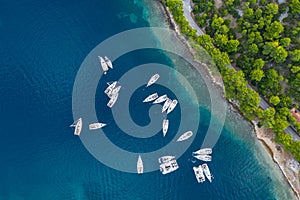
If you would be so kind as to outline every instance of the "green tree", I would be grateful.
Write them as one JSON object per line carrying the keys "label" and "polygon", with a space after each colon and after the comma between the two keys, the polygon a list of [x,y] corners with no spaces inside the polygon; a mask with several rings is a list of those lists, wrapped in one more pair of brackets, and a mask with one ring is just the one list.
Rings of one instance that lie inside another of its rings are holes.
{"label": "green tree", "polygon": [[300,4],[299,0],[290,0],[289,3],[290,9],[292,13],[300,13]]}
{"label": "green tree", "polygon": [[279,94],[280,102],[278,105],[279,107],[283,107],[290,108],[292,105],[292,100],[289,96],[285,94],[281,94],[280,96]]}
{"label": "green tree", "polygon": [[285,61],[287,56],[288,56],[288,52],[281,46],[278,45],[280,44],[276,41],[272,42],[267,42],[263,47],[263,51],[261,52],[265,55],[269,55],[272,59],[273,58],[276,63],[281,63]]}
{"label": "green tree", "polygon": [[216,18],[212,21],[211,26],[214,30],[217,30],[223,25],[224,21],[221,17],[218,17]]}
{"label": "green tree", "polygon": [[282,38],[280,41],[280,45],[281,45],[286,48],[290,46],[291,39],[289,38]]}
{"label": "green tree", "polygon": [[298,74],[296,73],[300,72],[300,66],[292,66],[291,71],[293,74]]}
{"label": "green tree", "polygon": [[254,17],[254,10],[251,8],[249,8],[245,10],[244,13],[244,17],[247,19],[253,19]]}
{"label": "green tree", "polygon": [[223,50],[226,46],[228,42],[228,38],[227,35],[221,34],[216,34],[215,39],[215,40],[217,46],[223,48]]}
{"label": "green tree", "polygon": [[278,5],[274,3],[269,3],[265,8],[265,13],[269,15],[274,15],[278,14]]}
{"label": "green tree", "polygon": [[266,27],[266,32],[264,34],[265,39],[270,40],[277,39],[279,38],[281,33],[284,31],[284,27],[283,26],[280,22],[276,21],[273,22],[269,25],[271,26]]}
{"label": "green tree", "polygon": [[236,52],[238,50],[239,42],[238,40],[229,40],[226,46],[227,53],[228,52]]}
{"label": "green tree", "polygon": [[283,76],[279,76],[278,72],[274,69],[270,69],[265,71],[265,77],[263,77],[258,86],[260,93],[268,97],[273,96],[279,95],[282,89],[281,83],[279,82],[283,80]]}
{"label": "green tree", "polygon": [[264,67],[265,63],[266,62],[262,59],[260,57],[259,59],[255,59],[253,65],[254,69],[262,69]]}
{"label": "green tree", "polygon": [[280,103],[280,98],[277,96],[271,96],[269,100],[271,104],[273,104],[275,106]]}
{"label": "green tree", "polygon": [[260,116],[261,121],[262,125],[263,125],[269,128],[273,128],[274,122],[275,124],[274,117],[274,116],[276,112],[274,108],[272,107],[270,107],[268,108],[262,112],[262,116]]}
{"label": "green tree", "polygon": [[286,117],[282,116],[277,113],[276,113],[274,118],[275,120],[275,122],[272,129],[277,133],[281,133],[285,131],[284,130],[289,126],[289,122],[288,124]]}
{"label": "green tree", "polygon": [[291,60],[295,62],[299,62],[300,60],[300,50],[295,50],[290,52]]}
{"label": "green tree", "polygon": [[278,47],[274,50],[276,51],[270,54],[270,55],[274,60],[277,63],[283,63],[286,59],[288,55],[288,52],[281,46]]}
{"label": "green tree", "polygon": [[265,75],[264,76],[264,71],[260,69],[255,69],[251,71],[250,76],[251,80],[259,82],[260,80],[261,82],[261,80]]}
{"label": "green tree", "polygon": [[259,50],[258,46],[254,43],[252,45],[251,43],[248,47],[248,52],[252,55],[254,55],[258,53],[259,51]]}

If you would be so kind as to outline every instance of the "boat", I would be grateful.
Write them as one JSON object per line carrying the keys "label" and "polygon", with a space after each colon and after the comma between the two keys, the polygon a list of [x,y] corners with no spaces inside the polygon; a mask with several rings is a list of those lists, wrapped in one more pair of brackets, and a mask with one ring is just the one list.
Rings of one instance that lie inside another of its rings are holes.
{"label": "boat", "polygon": [[167,110],[167,114],[168,114],[173,111],[176,106],[178,102],[177,100],[173,100],[171,104],[170,105]]}
{"label": "boat", "polygon": [[110,100],[107,104],[107,106],[111,108],[115,103],[117,99],[119,94],[118,93],[114,95],[113,94]]}
{"label": "boat", "polygon": [[169,120],[168,119],[164,119],[163,122],[163,136],[165,136],[168,130],[169,122]]}
{"label": "boat", "polygon": [[148,87],[153,84],[159,79],[160,75],[158,74],[154,74],[150,79],[147,84],[146,87]]}
{"label": "boat", "polygon": [[141,157],[139,154],[137,164],[137,172],[138,174],[142,174],[143,172],[143,162]]}
{"label": "boat", "polygon": [[74,122],[74,123],[69,126],[71,127],[75,127],[74,134],[74,135],[78,135],[79,136],[81,132],[82,128],[82,118],[79,118],[79,119]]}
{"label": "boat", "polygon": [[205,163],[206,164],[202,164],[202,168],[205,175],[210,182],[212,182],[212,179],[213,177],[210,172],[208,165]]}
{"label": "boat", "polygon": [[104,93],[108,95],[112,92],[112,90],[116,87],[117,81],[114,81],[114,82],[110,84],[108,83],[106,84],[110,85],[105,89]]}
{"label": "boat", "polygon": [[109,68],[113,69],[113,66],[111,60],[106,56],[105,55],[104,59],[106,63]]}
{"label": "boat", "polygon": [[167,162],[165,162],[161,164],[160,165],[160,170],[163,175],[170,173],[178,169],[179,167],[176,160],[174,159],[175,160],[171,160]]}
{"label": "boat", "polygon": [[205,176],[203,172],[203,170],[201,165],[197,166],[199,167],[195,167],[195,166],[193,167],[194,173],[198,182],[199,183],[203,183],[205,180]]}
{"label": "boat", "polygon": [[193,135],[193,132],[192,131],[188,131],[184,133],[177,139],[177,142],[183,141],[188,139],[189,138]]}
{"label": "boat", "polygon": [[168,98],[166,94],[164,95],[163,95],[157,98],[153,103],[154,104],[160,103],[166,101]]}
{"label": "boat", "polygon": [[159,158],[158,161],[160,164],[170,161],[176,158],[174,157],[176,156],[163,156]]}
{"label": "boat", "polygon": [[203,155],[199,154],[201,155],[195,155],[193,156],[199,160],[205,161],[206,162],[211,161],[212,157],[209,155]]}
{"label": "boat", "polygon": [[172,102],[172,100],[168,98],[165,102],[162,109],[162,113],[166,111]]}
{"label": "boat", "polygon": [[107,65],[104,59],[100,56],[98,56],[101,66],[104,72],[104,74],[106,74],[108,70],[109,70]]}
{"label": "boat", "polygon": [[148,97],[143,100],[143,102],[149,102],[154,100],[159,97],[158,96],[158,95],[159,94],[155,93],[148,96]]}
{"label": "boat", "polygon": [[109,98],[112,98],[112,96],[116,95],[120,90],[122,86],[118,86],[112,90],[110,90],[112,91],[107,94]]}
{"label": "boat", "polygon": [[195,154],[211,154],[212,153],[212,149],[210,148],[203,148],[199,150],[198,150],[192,153]]}
{"label": "boat", "polygon": [[107,125],[104,123],[91,123],[93,124],[89,124],[89,130],[94,130],[99,129]]}

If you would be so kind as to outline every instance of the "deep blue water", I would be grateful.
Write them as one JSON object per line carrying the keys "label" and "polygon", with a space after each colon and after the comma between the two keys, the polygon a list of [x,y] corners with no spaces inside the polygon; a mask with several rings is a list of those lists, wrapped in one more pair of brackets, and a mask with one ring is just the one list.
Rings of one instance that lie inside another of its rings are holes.
{"label": "deep blue water", "polygon": [[[270,176],[264,165],[260,164],[254,155],[251,144],[236,137],[225,128],[217,144],[214,149],[213,160],[209,165],[215,177],[212,183],[197,184],[192,169],[190,151],[199,148],[204,136],[199,134],[190,148],[178,161],[180,169],[173,173],[163,177],[158,171],[141,175],[126,173],[109,168],[98,161],[85,149],[79,138],[73,135],[73,130],[68,127],[73,120],[72,111],[72,91],[77,71],[85,57],[94,47],[107,38],[122,31],[150,25],[143,17],[145,10],[130,0],[101,1],[97,0],[74,1],[60,0],[39,0],[21,1],[1,0],[0,5],[0,131],[1,136],[0,145],[0,199],[104,199],[121,199],[125,200],[150,199],[231,199],[276,199],[276,184]],[[155,59],[171,65],[170,59],[161,53],[145,51],[133,53],[127,58],[128,68],[138,64],[150,62]],[[144,141],[139,143],[135,138],[127,137],[135,142],[135,146],[129,147],[120,142],[126,140],[126,134],[116,137],[109,137],[115,144],[133,152],[137,152],[145,147],[147,152],[166,144],[156,143],[147,146]],[[149,122],[149,118],[135,117],[145,105],[141,103],[139,108],[134,108],[135,104],[131,104],[133,119],[138,125],[144,125]],[[205,108],[199,108],[201,112],[200,132],[207,130],[210,114]],[[120,70],[116,76],[120,75],[125,72]],[[108,109],[99,112],[105,112],[109,115]],[[100,109],[100,105],[96,103],[96,108]]]}

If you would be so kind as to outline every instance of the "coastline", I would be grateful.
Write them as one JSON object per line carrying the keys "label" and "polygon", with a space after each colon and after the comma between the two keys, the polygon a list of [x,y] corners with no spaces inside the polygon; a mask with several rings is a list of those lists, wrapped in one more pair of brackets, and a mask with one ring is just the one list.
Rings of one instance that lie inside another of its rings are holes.
{"label": "coastline", "polygon": [[[292,190],[296,198],[300,200],[300,176],[299,172],[297,173],[293,172],[289,167],[288,169],[287,163],[292,157],[290,153],[284,152],[283,147],[275,143],[274,138],[274,133],[270,130],[266,130],[263,128],[258,128],[255,121],[251,121],[247,120],[252,126],[254,130],[256,138],[260,141],[263,146],[271,156],[274,163],[276,163],[285,178]],[[180,29],[173,17],[173,16],[169,10],[164,4],[161,0],[159,1],[165,12],[170,23],[171,27],[176,33],[178,37],[189,50],[192,55],[195,56],[195,51],[188,40],[180,33]],[[219,82],[219,77],[215,77],[209,67],[204,63],[199,62],[194,60],[199,64],[205,67],[205,71],[206,70],[213,83],[223,89],[225,87],[220,80]],[[231,106],[230,110],[231,109],[238,113],[239,115],[244,116],[239,110],[238,105],[234,102],[227,100]]]}

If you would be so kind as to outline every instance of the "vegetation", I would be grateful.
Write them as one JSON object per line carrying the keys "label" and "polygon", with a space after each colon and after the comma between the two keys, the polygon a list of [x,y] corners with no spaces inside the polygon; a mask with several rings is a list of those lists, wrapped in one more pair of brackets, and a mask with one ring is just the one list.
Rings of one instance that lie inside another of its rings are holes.
{"label": "vegetation", "polygon": [[[196,31],[191,28],[183,15],[183,6],[181,0],[163,0],[172,13],[176,22],[180,27],[182,33],[188,37],[193,39],[207,50],[218,67],[223,77],[226,91],[226,97],[237,101],[245,117],[250,120],[255,118],[259,120],[259,125],[271,128],[277,133],[276,140],[284,145],[287,150],[291,152],[300,161],[300,143],[293,141],[290,135],[283,133],[286,128],[291,124],[300,132],[300,125],[289,111],[295,105],[299,105],[300,95],[300,22],[296,23],[300,13],[300,4],[299,0],[289,0],[281,6],[268,0],[260,1],[252,0],[249,2],[242,2],[239,0],[224,0],[221,5],[216,6],[214,0],[193,0],[194,4],[193,10],[195,18],[198,24],[207,34],[197,36]],[[259,94],[263,95],[273,107],[264,110],[259,107]],[[283,12],[289,13],[286,18],[280,18]],[[237,67],[237,70],[227,67],[231,64]],[[252,85],[253,89],[247,86],[248,82]],[[290,7],[287,12],[286,7]]]}

